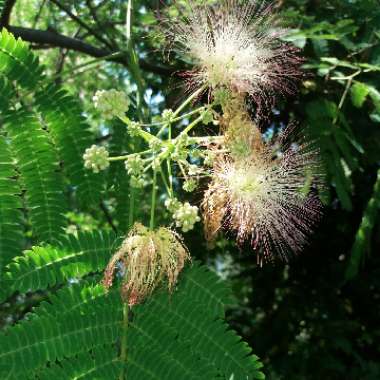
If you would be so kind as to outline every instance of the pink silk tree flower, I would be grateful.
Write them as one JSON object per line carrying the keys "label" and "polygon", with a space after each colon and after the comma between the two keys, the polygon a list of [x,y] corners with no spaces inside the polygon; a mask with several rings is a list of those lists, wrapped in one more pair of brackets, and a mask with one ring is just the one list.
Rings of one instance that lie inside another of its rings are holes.
{"label": "pink silk tree flower", "polygon": [[279,18],[275,15],[271,6],[266,5],[261,1],[252,1],[242,2],[235,0],[221,0],[212,5],[196,5],[193,1],[188,2],[190,10],[179,10],[180,15],[174,20],[168,20],[162,29],[170,42],[171,49],[177,52],[184,60],[192,62],[194,69],[185,73],[191,87],[206,87],[211,91],[223,89],[236,93],[250,95],[258,106],[258,112],[263,106],[272,104],[275,96],[279,94],[288,94],[296,91],[295,83],[302,75],[300,68],[301,60],[295,47],[286,43],[282,39],[287,33],[285,29],[279,26]]}

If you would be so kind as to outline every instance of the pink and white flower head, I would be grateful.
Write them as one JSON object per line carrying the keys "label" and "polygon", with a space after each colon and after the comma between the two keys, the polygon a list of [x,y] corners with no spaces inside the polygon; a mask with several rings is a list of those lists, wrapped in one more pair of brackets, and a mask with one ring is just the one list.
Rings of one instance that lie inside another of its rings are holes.
{"label": "pink and white flower head", "polygon": [[179,53],[184,59],[192,61],[195,66],[194,70],[185,73],[191,85],[201,86],[205,85],[211,90],[224,89],[241,94],[249,94],[255,100],[259,107],[270,102],[276,94],[292,93],[296,89],[294,80],[300,77],[301,73],[299,69],[301,61],[297,54],[297,49],[283,42],[281,38],[287,32],[279,26],[278,18],[272,13],[272,7],[264,5],[263,1],[220,0],[213,5],[197,5],[189,1],[191,11],[188,16],[171,20],[166,32],[172,44],[173,49]]}
{"label": "pink and white flower head", "polygon": [[258,260],[260,264],[277,256],[287,261],[289,253],[295,253],[301,250],[305,244],[316,222],[320,219],[322,206],[317,196],[311,192],[311,185],[323,186],[323,178],[317,151],[308,143],[287,145],[281,141],[276,143],[264,145],[264,149],[253,151],[251,155],[233,159],[226,155],[218,158],[214,165],[213,176],[203,202],[203,213],[207,237],[212,240],[222,227],[235,231],[239,243],[250,241],[253,247],[258,253]]}
{"label": "pink and white flower head", "polygon": [[112,285],[118,264],[122,264],[124,271],[121,290],[122,297],[131,307],[142,302],[160,285],[166,282],[169,292],[173,291],[180,273],[184,267],[185,263],[190,260],[190,255],[181,238],[177,233],[168,228],[161,227],[156,230],[151,230],[139,223],[136,223],[131,230],[119,249],[113,256],[109,262],[104,274],[103,284],[108,290]]}

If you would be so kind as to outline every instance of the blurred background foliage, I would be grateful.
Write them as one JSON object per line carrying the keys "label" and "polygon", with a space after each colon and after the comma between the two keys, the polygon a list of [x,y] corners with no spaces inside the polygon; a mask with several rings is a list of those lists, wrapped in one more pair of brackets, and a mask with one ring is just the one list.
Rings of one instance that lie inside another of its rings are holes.
{"label": "blurred background foliage", "polygon": [[[326,169],[327,187],[323,195],[325,210],[323,218],[309,245],[302,254],[288,262],[257,267],[255,254],[248,246],[241,250],[225,239],[220,239],[212,251],[200,240],[201,226],[184,236],[193,256],[198,258],[232,282],[237,301],[228,314],[230,323],[241,333],[264,363],[267,379],[337,379],[368,380],[380,378],[380,222],[380,0],[285,0],[274,2],[274,6],[281,14],[289,32],[286,39],[300,48],[304,57],[305,77],[296,96],[279,101],[263,131],[296,119],[307,133],[318,142]],[[96,90],[115,88],[134,94],[137,86],[130,79],[125,32],[126,0],[12,0],[4,1],[0,24],[30,42],[33,49],[37,50],[49,76],[82,100],[94,133],[94,141],[108,143],[113,154],[128,151],[129,143],[123,128],[117,124],[106,125],[93,113],[92,96]],[[157,0],[135,1],[133,38],[138,47],[140,65],[146,90],[145,101],[153,116],[166,108],[174,108],[183,97],[183,88],[177,74],[188,66],[173,54],[168,60],[157,25],[159,19],[177,12],[172,2]],[[113,166],[106,175],[103,204],[78,213],[75,204],[71,204],[69,234],[79,230],[92,230],[105,226],[123,231],[125,227],[128,193],[128,180],[121,164]],[[9,322],[9,307],[16,315],[29,307],[30,300],[21,297],[0,311],[2,323]],[[193,195],[193,203],[200,203],[200,191]],[[145,203],[142,197],[140,213],[144,214]],[[178,0],[177,5],[186,5],[186,1]],[[162,208],[162,221],[166,216]]]}

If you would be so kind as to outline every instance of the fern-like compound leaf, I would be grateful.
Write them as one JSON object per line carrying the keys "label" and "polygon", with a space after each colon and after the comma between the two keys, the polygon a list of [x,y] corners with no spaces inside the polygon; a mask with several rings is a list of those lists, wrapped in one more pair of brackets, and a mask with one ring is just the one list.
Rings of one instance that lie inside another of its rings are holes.
{"label": "fern-like compound leaf", "polygon": [[[116,199],[115,214],[115,220],[117,221],[120,232],[124,233],[128,230],[130,201],[131,191],[136,191],[130,187],[130,179],[125,167],[125,162],[116,162],[111,165],[109,171],[108,182],[109,194]],[[116,120],[112,124],[112,135],[109,144],[109,151],[111,156],[116,156],[120,154],[120,152],[126,152],[133,151],[127,129],[121,122]]]}
{"label": "fern-like compound leaf", "polygon": [[373,230],[380,211],[380,168],[377,174],[377,179],[374,186],[373,193],[369,201],[363,214],[361,223],[355,237],[355,241],[352,248],[350,260],[346,270],[345,276],[347,280],[354,278],[358,274],[360,266],[364,260],[366,254],[370,245]]}
{"label": "fern-like compound leaf", "polygon": [[[37,92],[37,87],[43,80],[43,66],[39,65],[38,59],[24,41],[17,39],[4,28],[0,35],[0,73],[22,88],[36,92],[34,97],[35,103],[33,107],[34,112],[39,112],[39,116],[47,127],[57,148],[61,160],[64,164],[65,172],[70,182],[71,188],[75,190],[80,205],[98,204],[102,187],[102,176],[94,174],[84,168],[83,161],[83,155],[85,150],[92,142],[90,131],[77,101],[56,85],[41,85]],[[8,94],[8,99],[12,98]]]}
{"label": "fern-like compound leaf", "polygon": [[122,364],[126,369],[126,380],[154,379],[177,380],[264,379],[260,370],[261,364],[248,347],[228,326],[224,320],[224,310],[227,303],[231,302],[231,291],[214,273],[195,263],[183,273],[177,289],[171,295],[159,290],[147,302],[132,309],[127,331],[127,359],[125,364],[118,360],[120,339],[123,335],[122,304],[117,286],[107,293],[102,285],[93,285],[84,281],[65,286],[42,303],[21,322],[0,335],[0,378],[17,379],[84,379],[115,380],[120,378]]}
{"label": "fern-like compound leaf", "polygon": [[37,93],[35,99],[36,106],[40,113],[51,134],[58,151],[60,158],[63,163],[64,172],[69,180],[71,186],[75,191],[80,205],[85,206],[91,204],[98,205],[100,198],[102,187],[102,175],[93,173],[84,167],[83,155],[85,151],[92,143],[92,137],[87,124],[77,101],[64,90],[55,85],[49,85]]}
{"label": "fern-like compound leaf", "polygon": [[50,380],[67,380],[71,379],[80,380],[104,380],[117,379],[120,372],[121,366],[115,346],[108,345],[96,348],[90,352],[85,352],[70,358],[65,359],[59,364],[54,364],[38,373],[29,379]]}
{"label": "fern-like compound leaf", "polygon": [[37,239],[41,241],[51,241],[55,239],[57,235],[63,232],[66,223],[64,215],[67,210],[66,199],[64,195],[63,181],[60,173],[58,159],[52,146],[47,132],[43,130],[37,118],[26,110],[22,109],[17,111],[9,112],[5,118],[5,123],[6,129],[10,137],[10,145],[15,157],[21,180],[25,190],[26,205],[28,209],[33,232]]}
{"label": "fern-like compound leaf", "polygon": [[[217,276],[196,265],[185,272],[178,289],[172,296],[165,294],[158,294],[136,310],[129,334],[128,341],[130,346],[129,357],[130,362],[127,373],[127,379],[136,379],[145,378],[160,379],[164,372],[169,374],[173,364],[168,364],[175,361],[183,364],[187,363],[192,366],[188,371],[192,372],[201,378],[216,379],[260,379],[265,378],[260,370],[262,366],[257,357],[251,354],[251,350],[236,333],[231,330],[222,318],[220,305],[230,301],[231,297],[228,291],[221,284],[217,285],[218,281]],[[142,353],[148,341],[151,348],[167,357],[167,363],[157,366],[155,361],[146,359]],[[195,369],[203,365],[203,371],[208,372],[208,377],[202,377]],[[176,379],[177,371],[171,376],[166,379]],[[179,345],[178,353],[174,348]],[[147,376],[148,371],[153,375]],[[209,288],[203,285],[209,284]]]}
{"label": "fern-like compound leaf", "polygon": [[24,256],[17,257],[9,266],[6,276],[11,291],[17,291],[21,292],[32,291],[43,289],[67,282],[69,280],[81,278],[87,274],[103,270],[115,248],[115,234],[106,232],[96,232],[92,233],[79,233],[77,237],[70,235],[62,237],[59,243],[54,247],[49,245],[41,246],[37,246],[26,252]]}
{"label": "fern-like compound leaf", "polygon": [[[358,169],[359,155],[363,153],[361,146],[356,140],[349,125],[340,112],[337,105],[330,101],[324,100],[319,100],[308,103],[306,109],[308,119],[309,127],[307,131],[312,141],[316,141],[320,149],[321,156],[325,165],[329,179],[333,182],[338,197],[343,207],[347,210],[352,210],[351,189],[351,178],[347,173]],[[336,125],[339,121],[339,127]]]}
{"label": "fern-like compound leaf", "polygon": [[[35,316],[30,317],[0,335],[0,378],[18,379],[27,377],[32,370],[37,370],[48,362],[53,362],[82,353],[87,352],[91,349],[116,342],[119,335],[120,322],[122,318],[121,307],[118,294],[111,294],[107,297],[103,297],[101,302],[96,302],[96,296],[91,304],[87,302],[85,312],[81,313],[75,306],[79,298],[74,298],[70,306],[59,314]],[[82,370],[74,367],[73,371]],[[68,374],[72,370],[67,367]]]}
{"label": "fern-like compound leaf", "polygon": [[23,237],[22,216],[20,210],[22,206],[20,194],[21,190],[16,179],[16,173],[14,169],[13,161],[9,147],[9,145],[4,137],[0,135],[0,272],[2,272],[2,268],[11,261],[12,258],[21,254]]}
{"label": "fern-like compound leaf", "polygon": [[43,68],[39,64],[38,59],[29,49],[26,43],[19,39],[16,40],[14,36],[5,29],[0,32],[0,73],[12,81],[16,81],[20,86],[26,89],[34,89],[42,77]]}

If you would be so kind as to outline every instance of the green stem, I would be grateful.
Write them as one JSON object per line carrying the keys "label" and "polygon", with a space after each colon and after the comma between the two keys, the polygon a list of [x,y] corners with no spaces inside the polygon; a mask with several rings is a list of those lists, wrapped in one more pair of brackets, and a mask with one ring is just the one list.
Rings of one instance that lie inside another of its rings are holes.
{"label": "green stem", "polygon": [[[175,118],[171,119],[171,121],[169,122],[173,123],[179,121],[180,121],[193,115],[201,112],[205,110],[205,107],[200,107],[197,109],[192,111]],[[147,124],[142,124],[143,127],[148,127],[161,126],[165,127],[169,124],[165,121],[164,122],[160,122]]]}
{"label": "green stem", "polygon": [[157,185],[157,170],[155,167],[153,170],[153,180],[152,191],[151,206],[150,225],[150,229],[152,230],[154,229],[155,209],[156,205]]}
{"label": "green stem", "polygon": [[206,84],[196,91],[179,106],[176,110],[173,115],[173,118],[177,117],[180,112],[189,104],[207,88]]}
{"label": "green stem", "polygon": [[178,164],[180,168],[180,170],[182,174],[186,181],[187,179],[188,181],[188,177],[184,168],[182,164],[180,163],[182,162],[178,162]]}
{"label": "green stem", "polygon": [[343,106],[349,90],[351,87],[353,80],[354,76],[350,76],[352,77],[347,81],[344,92],[343,93],[338,106],[338,111],[336,115],[333,120],[332,124],[334,125],[337,123],[339,116],[340,110],[341,110]]}
{"label": "green stem", "polygon": [[112,53],[111,54],[101,57],[92,59],[85,62],[81,64],[75,66],[70,69],[56,75],[51,78],[55,80],[57,76],[58,77],[62,75],[66,75],[71,74],[76,71],[82,68],[89,66],[93,64],[100,63],[100,62],[108,60],[122,57],[126,55],[126,52],[120,52],[122,51],[118,52]]}
{"label": "green stem", "polygon": [[134,214],[135,196],[135,189],[130,187],[130,193],[129,206],[128,225],[129,226],[128,230],[130,230],[132,228],[134,221]]}
{"label": "green stem", "polygon": [[119,377],[119,380],[124,380],[125,378],[125,368],[127,357],[127,336],[129,320],[129,307],[127,302],[125,302],[123,306],[123,326],[122,333],[121,348],[120,357],[122,364],[122,370]]}
{"label": "green stem", "polygon": [[[131,35],[132,13],[132,0],[129,0],[127,8],[127,27],[128,49],[128,55],[130,56],[130,60],[129,64],[133,78],[134,78],[137,84],[139,95],[137,99],[137,110],[141,123],[144,119],[143,102],[144,90],[137,58],[134,49]],[[127,362],[127,341],[128,325],[129,321],[128,317],[129,307],[127,301],[123,308],[123,317],[122,336],[120,358],[122,365],[122,369],[118,380],[124,380]],[[130,199],[128,223],[130,229],[134,222],[134,209],[136,193],[135,189],[130,187]],[[138,149],[139,141],[134,145],[134,149]]]}
{"label": "green stem", "polygon": [[179,137],[185,134],[188,134],[191,130],[192,129],[203,120],[203,116],[200,116],[191,123],[183,130],[179,136]]}
{"label": "green stem", "polygon": [[131,157],[133,157],[137,155],[141,155],[151,153],[151,149],[143,151],[137,153],[133,153],[126,155],[111,157],[108,158],[108,161],[111,162],[124,161]]}
{"label": "green stem", "polygon": [[167,193],[171,198],[172,196],[172,190],[171,190],[167,181],[165,177],[165,174],[161,168],[160,173],[161,177],[167,192]]}
{"label": "green stem", "polygon": [[[166,160],[167,166],[168,175],[169,179],[170,195],[172,198],[173,194],[173,180],[171,168],[171,160],[170,155],[169,155]],[[172,129],[171,124],[169,124],[168,131],[168,141],[171,141],[172,137]]]}

